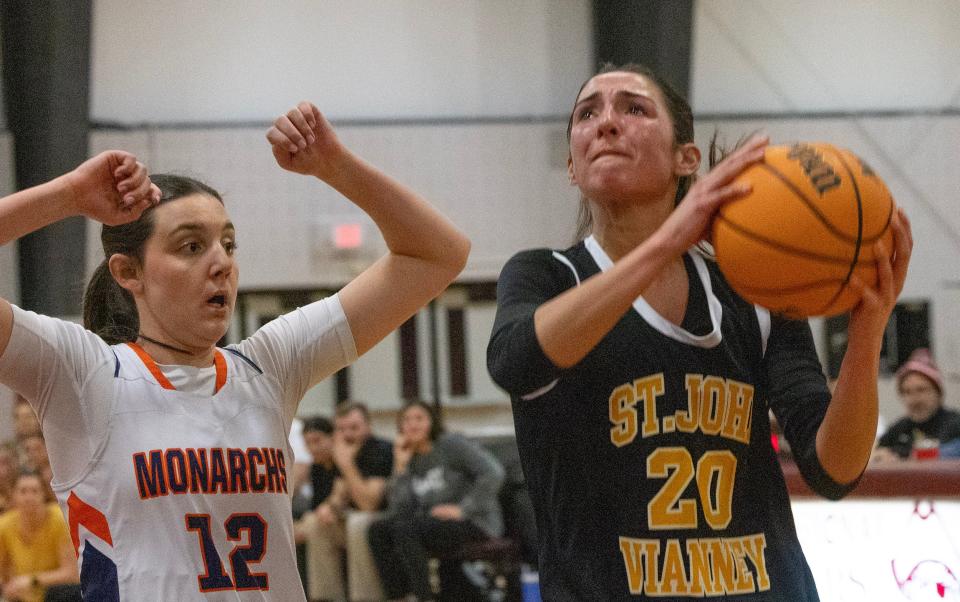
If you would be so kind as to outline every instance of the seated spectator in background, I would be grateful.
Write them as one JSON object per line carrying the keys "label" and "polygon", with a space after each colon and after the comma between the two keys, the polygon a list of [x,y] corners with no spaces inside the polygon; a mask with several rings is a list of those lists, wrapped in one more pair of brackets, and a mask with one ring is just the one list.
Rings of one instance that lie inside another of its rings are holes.
{"label": "seated spectator in background", "polygon": [[0,444],[0,513],[6,511],[10,507],[13,489],[18,475],[18,463],[16,453],[13,447],[8,444]]}
{"label": "seated spectator in background", "polygon": [[49,502],[56,502],[56,497],[52,489],[52,472],[45,442],[41,433],[27,435],[20,443],[22,466],[23,471],[37,473],[40,477],[44,486],[44,492],[45,500]]}
{"label": "seated spectator in background", "polygon": [[30,436],[41,434],[40,424],[34,411],[26,398],[21,395],[17,394],[13,407],[15,441],[20,442]]}
{"label": "seated spectator in background", "polygon": [[58,601],[80,600],[79,575],[74,552],[65,522],[58,506],[45,500],[43,484],[40,476],[34,473],[23,473],[17,478],[12,497],[12,509],[0,516],[0,577],[3,600],[10,601],[39,602],[43,600]]}
{"label": "seated spectator in background", "polygon": [[24,469],[29,472],[37,472],[44,476],[42,473],[45,469],[49,471],[49,459],[43,437],[38,433],[24,438],[21,442],[24,458]]}
{"label": "seated spectator in background", "polygon": [[[304,514],[313,512],[326,501],[332,491],[337,472],[333,460],[333,424],[321,415],[302,419],[302,434],[310,461],[301,482],[296,482],[296,489],[299,495],[307,497],[307,510]],[[310,520],[304,521],[296,521],[295,526],[296,541],[300,543],[306,540],[305,526]]]}
{"label": "seated spectator in background", "polygon": [[39,422],[35,413],[29,403],[23,396],[16,394],[15,402],[12,408],[14,432],[14,442],[16,446],[18,464],[21,470],[30,471],[30,463],[26,455],[24,443],[27,439],[34,436],[41,435],[41,430]]}
{"label": "seated spectator in background", "polygon": [[47,501],[55,501],[56,497],[52,489],[52,473],[46,446],[36,414],[26,398],[17,393],[13,408],[14,420],[15,452],[18,464],[18,471],[38,473],[44,485],[44,496]]}
{"label": "seated spectator in background", "polygon": [[484,599],[481,592],[472,586],[454,556],[465,544],[502,535],[503,521],[498,495],[505,471],[492,455],[477,444],[460,435],[444,434],[431,406],[418,401],[409,403],[398,415],[398,434],[394,446],[394,474],[389,484],[387,516],[369,526],[370,547],[388,599],[401,599],[412,593],[419,600],[434,599],[429,580],[429,558],[439,559],[440,599],[458,602]]}
{"label": "seated spectator in background", "polygon": [[298,530],[306,540],[306,553],[308,597],[312,600],[345,600],[343,555],[346,551],[346,573],[351,601],[367,601],[383,599],[367,542],[367,527],[383,507],[386,482],[393,468],[393,447],[391,443],[373,436],[367,406],[354,400],[339,403],[335,411],[333,443],[331,452],[336,474],[330,494],[314,511],[303,516]]}
{"label": "seated spectator in background", "polygon": [[946,444],[960,438],[960,412],[944,407],[944,396],[942,375],[927,349],[916,349],[896,373],[898,393],[906,411],[906,416],[894,423],[880,438],[873,458],[876,462],[908,458],[916,448],[927,446]]}
{"label": "seated spectator in background", "polygon": [[310,455],[312,462],[309,469],[309,476],[312,492],[312,501],[311,508],[315,508],[327,500],[332,492],[337,473],[333,459],[333,426],[330,421],[323,417],[310,417],[304,421],[303,435],[306,447]]}
{"label": "seated spectator in background", "polygon": [[305,444],[303,434],[303,418],[295,416],[292,421],[288,439],[293,457],[293,463],[287,462],[288,478],[293,484],[292,514],[295,521],[299,519],[306,511],[310,509],[309,475],[312,462],[309,452]]}

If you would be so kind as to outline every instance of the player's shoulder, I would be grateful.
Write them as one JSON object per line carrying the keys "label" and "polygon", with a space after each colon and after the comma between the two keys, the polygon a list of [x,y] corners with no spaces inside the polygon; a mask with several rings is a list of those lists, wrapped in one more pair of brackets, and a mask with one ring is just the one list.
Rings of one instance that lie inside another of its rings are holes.
{"label": "player's shoulder", "polygon": [[564,283],[565,285],[578,284],[598,270],[583,242],[583,240],[565,249],[535,248],[523,250],[516,253],[508,260],[501,272],[501,280],[509,281],[515,279],[547,279]]}
{"label": "player's shoulder", "polygon": [[503,272],[520,271],[524,271],[530,269],[542,269],[551,262],[553,250],[548,248],[532,248],[519,251],[512,255],[504,265]]}
{"label": "player's shoulder", "polygon": [[264,370],[256,360],[248,355],[248,351],[235,344],[218,348],[234,374],[242,374],[250,377],[264,375]]}
{"label": "player's shoulder", "polygon": [[45,339],[62,351],[68,348],[71,350],[82,349],[87,353],[93,352],[108,356],[110,345],[99,335],[86,328],[80,323],[67,319],[48,316],[11,304],[13,315],[13,325],[15,330],[24,330]]}

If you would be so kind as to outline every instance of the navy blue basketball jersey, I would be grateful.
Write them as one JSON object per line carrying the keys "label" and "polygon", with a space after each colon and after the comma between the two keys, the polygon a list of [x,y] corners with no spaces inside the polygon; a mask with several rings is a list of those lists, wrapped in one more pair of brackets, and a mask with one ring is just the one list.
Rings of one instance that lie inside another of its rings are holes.
{"label": "navy blue basketball jersey", "polygon": [[663,319],[641,297],[581,363],[566,370],[555,367],[540,349],[533,327],[533,313],[539,305],[613,264],[592,237],[564,251],[535,250],[519,253],[503,268],[498,286],[498,313],[487,354],[492,378],[511,394],[519,451],[538,519],[541,590],[546,601],[580,601],[707,598],[750,601],[818,601],[815,585],[797,539],[785,482],[770,440],[769,409],[774,409],[810,486],[828,497],[839,497],[849,491],[826,476],[815,455],[815,437],[830,397],[806,322],[787,321],[749,304],[731,291],[714,263],[693,251],[684,257],[690,281],[689,304],[681,326]]}

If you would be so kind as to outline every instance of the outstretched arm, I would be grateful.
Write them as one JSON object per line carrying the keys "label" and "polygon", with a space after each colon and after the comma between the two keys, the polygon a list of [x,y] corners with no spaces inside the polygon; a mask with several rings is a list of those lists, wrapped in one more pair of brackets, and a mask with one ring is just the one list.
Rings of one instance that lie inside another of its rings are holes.
{"label": "outstretched arm", "polygon": [[[160,191],[149,179],[146,168],[131,154],[121,151],[107,151],[88,160],[69,173],[44,184],[21,191],[0,199],[0,244],[5,244],[64,218],[80,215],[111,225],[129,222],[137,219],[144,210],[160,200]],[[12,320],[12,311],[7,301],[0,298],[0,356],[5,349],[9,339]]]}
{"label": "outstretched arm", "polygon": [[379,228],[389,252],[340,290],[340,299],[354,337],[358,354],[363,354],[446,288],[464,267],[470,247],[467,237],[415,192],[392,179],[355,155],[340,143],[329,123],[314,105],[304,102],[276,120],[267,136],[278,164],[285,169],[321,179],[367,213]]}
{"label": "outstretched arm", "polygon": [[878,283],[876,289],[870,289],[854,276],[850,283],[862,290],[861,302],[851,312],[848,328],[848,343],[829,408],[817,433],[816,446],[820,462],[829,475],[840,483],[849,483],[860,475],[868,461],[874,444],[878,417],[878,401],[877,384],[880,354],[885,328],[905,281],[913,243],[909,221],[902,209],[898,209],[892,223],[894,234],[894,249],[887,249],[881,241],[877,243],[877,259]]}

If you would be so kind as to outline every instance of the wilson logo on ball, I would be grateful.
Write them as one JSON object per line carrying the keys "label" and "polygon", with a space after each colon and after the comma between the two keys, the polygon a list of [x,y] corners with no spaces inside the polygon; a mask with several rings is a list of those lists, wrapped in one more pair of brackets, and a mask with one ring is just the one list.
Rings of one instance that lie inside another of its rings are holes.
{"label": "wilson logo on ball", "polygon": [[840,185],[841,179],[832,168],[813,147],[802,144],[797,144],[792,146],[788,155],[789,159],[797,160],[815,188],[821,196],[826,192]]}

